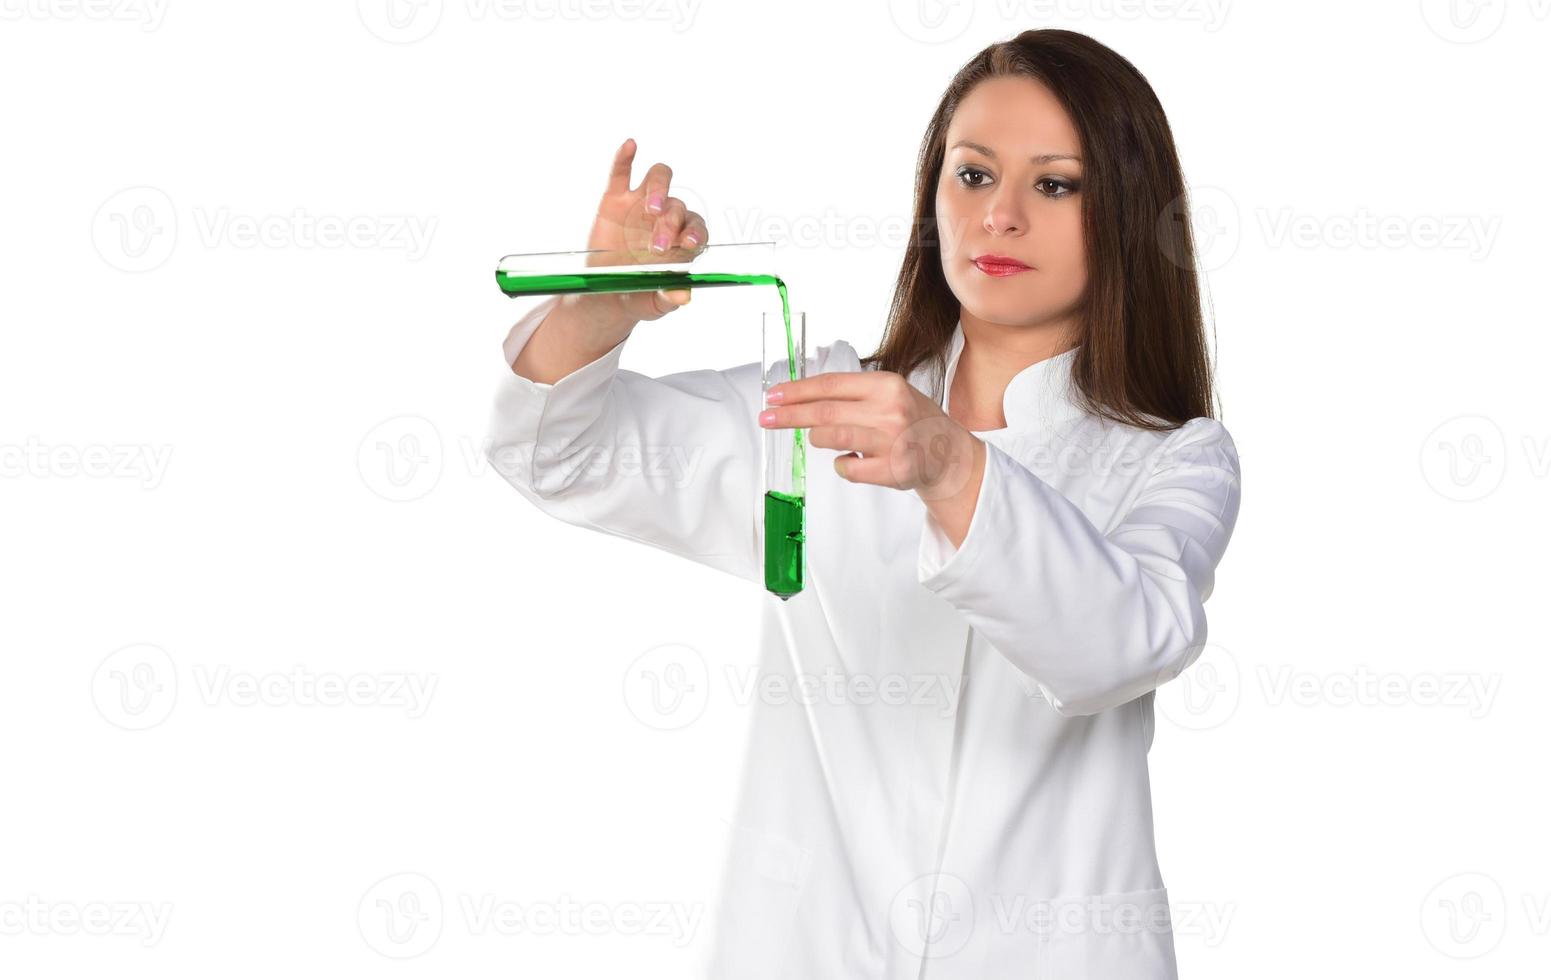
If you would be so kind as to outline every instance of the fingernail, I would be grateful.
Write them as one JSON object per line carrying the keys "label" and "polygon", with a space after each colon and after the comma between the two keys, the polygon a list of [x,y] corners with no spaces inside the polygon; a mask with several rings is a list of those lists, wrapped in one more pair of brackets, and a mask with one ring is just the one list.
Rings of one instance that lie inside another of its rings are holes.
{"label": "fingernail", "polygon": [[665,233],[654,237],[651,248],[657,252],[665,252],[668,245],[668,237]]}
{"label": "fingernail", "polygon": [[768,404],[779,404],[783,399],[785,391],[772,389],[765,394],[765,402]]}
{"label": "fingernail", "polygon": [[685,237],[686,244],[692,247],[698,246],[700,243],[699,237],[693,233],[688,233]]}
{"label": "fingernail", "polygon": [[760,426],[768,426],[774,423],[776,414],[774,410],[767,410],[760,413],[758,417]]}
{"label": "fingernail", "polygon": [[654,213],[659,213],[663,210],[664,196],[661,192],[654,192],[648,196],[647,207],[647,211]]}

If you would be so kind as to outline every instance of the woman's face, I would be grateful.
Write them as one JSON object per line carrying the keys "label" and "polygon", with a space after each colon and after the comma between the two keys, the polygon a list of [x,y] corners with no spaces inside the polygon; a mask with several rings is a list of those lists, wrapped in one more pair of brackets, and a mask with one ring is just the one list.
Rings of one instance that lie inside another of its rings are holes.
{"label": "woman's face", "polygon": [[[1061,320],[1072,313],[1087,280],[1082,234],[1080,139],[1067,114],[1047,87],[1026,76],[1003,76],[980,82],[962,101],[948,124],[945,158],[935,197],[944,274],[966,317],[1002,325],[1033,326]],[[982,259],[989,256],[1014,260],[1029,268],[993,264]]]}

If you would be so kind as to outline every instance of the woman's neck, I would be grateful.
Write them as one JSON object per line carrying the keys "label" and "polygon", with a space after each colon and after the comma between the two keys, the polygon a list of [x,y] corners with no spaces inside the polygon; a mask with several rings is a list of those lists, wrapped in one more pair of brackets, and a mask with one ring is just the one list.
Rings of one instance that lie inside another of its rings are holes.
{"label": "woman's neck", "polygon": [[960,323],[964,339],[955,369],[949,398],[950,416],[973,432],[1006,427],[1003,405],[1004,392],[1012,378],[1031,365],[1069,349],[1069,321],[1065,320],[1031,326],[990,323],[961,311]]}

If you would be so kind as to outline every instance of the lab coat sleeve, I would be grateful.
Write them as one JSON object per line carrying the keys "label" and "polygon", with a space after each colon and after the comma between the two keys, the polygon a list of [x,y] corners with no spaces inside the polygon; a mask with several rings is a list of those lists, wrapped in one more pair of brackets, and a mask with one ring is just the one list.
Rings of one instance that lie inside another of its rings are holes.
{"label": "lab coat sleeve", "polygon": [[1214,419],[1197,417],[1174,430],[1160,446],[1153,468],[1134,503],[1111,531],[1103,534],[1076,505],[996,445],[988,443],[983,481],[970,526],[957,550],[927,512],[919,549],[919,583],[953,604],[989,643],[1032,678],[1056,711],[1067,716],[1091,714],[1131,701],[1179,674],[1198,657],[1208,633],[1203,604],[1213,590],[1214,574],[1236,522],[1241,495],[1238,454],[1226,427]]}
{"label": "lab coat sleeve", "polygon": [[762,584],[756,503],[761,495],[761,430],[756,420],[761,394],[759,361],[724,370],[694,370],[654,378],[618,367],[625,341],[550,385],[513,373],[511,365],[559,297],[549,297],[520,318],[507,337],[483,450],[494,467],[520,494],[545,513],[568,523],[637,541]]}

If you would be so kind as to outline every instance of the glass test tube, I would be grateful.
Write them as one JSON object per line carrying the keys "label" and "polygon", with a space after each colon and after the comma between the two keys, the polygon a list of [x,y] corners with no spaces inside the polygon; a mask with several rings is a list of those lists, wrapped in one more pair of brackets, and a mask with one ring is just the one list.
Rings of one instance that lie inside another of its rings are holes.
{"label": "glass test tube", "polygon": [[[805,459],[806,430],[798,428],[764,429],[763,434],[764,501],[763,539],[766,590],[784,600],[803,590],[806,576]],[[782,313],[768,312],[762,314],[763,358],[762,393],[778,383],[807,377],[806,313],[791,312],[789,328]]]}
{"label": "glass test tube", "polygon": [[497,284],[506,295],[513,297],[575,293],[625,292],[741,285],[776,285],[780,281],[772,272],[773,242],[751,242],[701,246],[697,249],[675,248],[664,254],[653,253],[644,248],[513,254],[502,257],[496,269]]}

